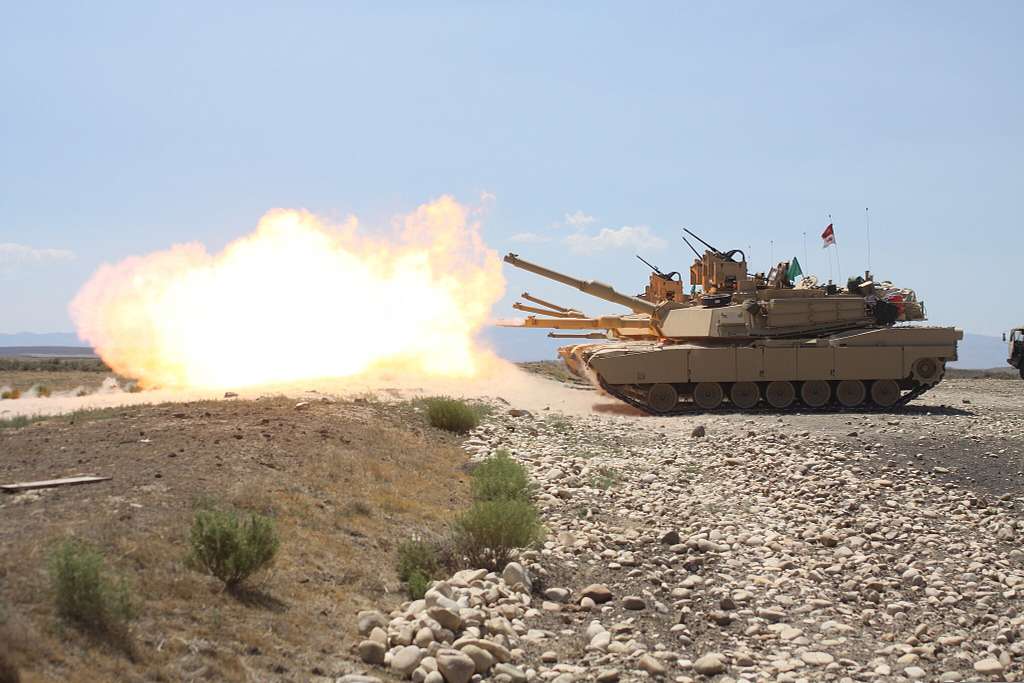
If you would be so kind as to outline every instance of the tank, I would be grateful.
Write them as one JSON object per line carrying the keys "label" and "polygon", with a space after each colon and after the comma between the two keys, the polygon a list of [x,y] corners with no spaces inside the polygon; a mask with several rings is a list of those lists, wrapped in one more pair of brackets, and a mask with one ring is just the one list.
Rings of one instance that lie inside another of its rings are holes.
{"label": "tank", "polygon": [[779,262],[768,274],[748,272],[745,255],[739,250],[721,252],[701,240],[709,249],[697,255],[690,269],[692,295],[655,301],[623,294],[604,283],[577,279],[508,254],[504,262],[630,309],[630,314],[591,316],[562,307],[539,309],[516,325],[557,330],[550,336],[592,340],[563,347],[558,351],[569,369],[625,403],[652,414],[667,415],[728,407],[747,411],[762,406],[784,411],[800,406],[811,409],[872,407],[891,410],[912,400],[941,382],[947,362],[956,360],[960,329],[907,324],[926,319],[924,305],[912,290],[877,281],[870,273],[850,280],[844,288],[807,277],[794,284],[790,278],[790,262]]}

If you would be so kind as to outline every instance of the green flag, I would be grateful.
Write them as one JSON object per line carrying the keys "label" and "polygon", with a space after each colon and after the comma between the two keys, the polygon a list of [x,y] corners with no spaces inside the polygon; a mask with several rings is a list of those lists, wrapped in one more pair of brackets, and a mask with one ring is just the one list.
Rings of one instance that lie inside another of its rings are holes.
{"label": "green flag", "polygon": [[803,272],[799,263],[795,256],[791,261],[788,269],[786,273],[787,277],[790,281],[795,281],[796,278],[803,275]]}

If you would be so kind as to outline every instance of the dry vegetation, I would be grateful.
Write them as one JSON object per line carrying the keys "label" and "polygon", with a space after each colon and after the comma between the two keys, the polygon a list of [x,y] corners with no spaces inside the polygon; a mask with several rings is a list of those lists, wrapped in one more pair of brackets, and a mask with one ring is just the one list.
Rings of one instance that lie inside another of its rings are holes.
{"label": "dry vegetation", "polygon": [[[357,666],[350,651],[356,610],[385,607],[405,597],[395,568],[397,546],[404,538],[441,531],[470,498],[465,456],[455,436],[430,427],[423,412],[410,404],[313,402],[297,410],[293,400],[280,398],[255,401],[222,401],[125,408],[30,421],[0,430],[0,478],[4,483],[82,474],[113,475],[111,482],[0,496],[0,639],[26,681],[308,680],[313,675],[341,675]],[[137,602],[138,618],[129,625],[130,648],[116,646],[59,619],[46,566],[55,548],[67,537],[82,539],[100,552],[113,575],[125,576]],[[244,591],[225,591],[222,582],[189,567],[189,531],[196,512],[214,505],[270,515],[282,541],[272,569],[250,578]]]}
{"label": "dry vegetation", "polygon": [[125,378],[117,377],[100,359],[64,358],[0,358],[0,386],[24,395],[34,387],[43,387],[51,392],[68,392],[81,388],[89,392],[97,390],[106,378],[115,377],[122,385],[126,382]]}

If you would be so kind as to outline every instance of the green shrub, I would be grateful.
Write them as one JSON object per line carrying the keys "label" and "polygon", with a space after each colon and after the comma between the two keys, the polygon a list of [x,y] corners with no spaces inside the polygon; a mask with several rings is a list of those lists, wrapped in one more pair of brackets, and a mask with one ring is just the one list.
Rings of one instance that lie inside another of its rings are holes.
{"label": "green shrub", "polygon": [[0,399],[16,399],[20,398],[21,394],[20,390],[16,389],[11,389],[3,391],[0,395]]}
{"label": "green shrub", "polygon": [[479,424],[481,415],[480,411],[462,401],[446,397],[433,397],[424,400],[427,410],[428,418],[432,426],[459,434],[467,433]]}
{"label": "green shrub", "polygon": [[125,624],[136,616],[134,601],[123,577],[114,580],[105,574],[103,557],[95,548],[75,539],[68,539],[61,543],[53,552],[50,558],[50,575],[54,591],[58,614],[65,619],[94,632],[111,634],[123,631]]}
{"label": "green shrub", "polygon": [[268,517],[260,514],[240,515],[236,512],[210,509],[196,511],[190,534],[191,552],[189,558],[190,565],[219,579],[230,589],[238,587],[247,577],[271,564],[279,548],[280,542],[272,520]]}
{"label": "green shrub", "polygon": [[509,562],[513,549],[531,547],[542,538],[542,529],[536,509],[529,501],[518,499],[502,499],[477,502],[456,520],[453,531],[459,553],[473,568],[488,568],[500,571]]}
{"label": "green shrub", "polygon": [[472,492],[475,500],[484,501],[507,499],[524,499],[528,497],[530,488],[529,479],[525,468],[509,456],[507,452],[500,450],[493,455],[480,462],[472,471]]}
{"label": "green shrub", "polygon": [[18,428],[26,426],[38,418],[34,418],[22,415],[16,416],[10,418],[0,419],[0,429],[11,428]]}
{"label": "green shrub", "polygon": [[398,546],[396,568],[400,580],[405,583],[411,599],[419,599],[423,597],[431,581],[440,575],[442,564],[438,545],[423,540],[411,539],[403,542]]}
{"label": "green shrub", "polygon": [[406,582],[407,593],[412,600],[419,600],[424,598],[432,580],[430,577],[421,572],[417,571],[412,574]]}
{"label": "green shrub", "polygon": [[614,486],[621,480],[621,476],[617,470],[609,467],[599,467],[591,474],[589,482],[591,486],[604,490],[610,489]]}

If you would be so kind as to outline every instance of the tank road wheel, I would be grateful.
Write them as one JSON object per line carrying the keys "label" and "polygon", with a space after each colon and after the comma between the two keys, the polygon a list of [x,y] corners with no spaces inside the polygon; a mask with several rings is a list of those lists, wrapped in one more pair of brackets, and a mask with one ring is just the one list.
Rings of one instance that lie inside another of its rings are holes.
{"label": "tank road wheel", "polygon": [[796,393],[792,383],[787,381],[772,381],[767,386],[765,390],[765,399],[773,408],[780,409],[788,408],[792,404],[796,397]]}
{"label": "tank road wheel", "polygon": [[839,403],[843,406],[848,408],[852,408],[862,404],[866,397],[866,390],[863,382],[856,380],[844,380],[839,382],[836,388],[836,396]]}
{"label": "tank road wheel", "polygon": [[758,402],[760,398],[760,391],[758,385],[752,382],[735,382],[730,389],[730,401],[737,407],[743,409],[749,409],[754,407]]}
{"label": "tank road wheel", "polygon": [[828,382],[823,380],[810,380],[803,383],[800,393],[803,403],[809,407],[814,408],[820,408],[828,404],[831,398],[831,388]]}
{"label": "tank road wheel", "polygon": [[870,392],[872,401],[877,405],[881,407],[886,408],[893,406],[901,397],[901,391],[897,382],[891,379],[884,379],[873,381]]}
{"label": "tank road wheel", "polygon": [[931,384],[935,383],[941,378],[943,367],[942,363],[938,359],[932,358],[921,358],[912,365],[912,376],[923,384]]}
{"label": "tank road wheel", "polygon": [[653,384],[649,390],[647,400],[649,406],[655,411],[661,413],[666,413],[672,411],[676,406],[678,402],[678,391],[670,384],[663,383]]}
{"label": "tank road wheel", "polygon": [[724,397],[724,393],[720,384],[715,382],[701,382],[696,384],[693,390],[693,399],[695,404],[699,407],[705,410],[711,410],[717,408],[721,403]]}

